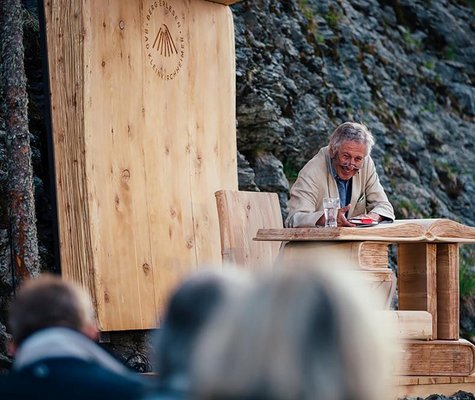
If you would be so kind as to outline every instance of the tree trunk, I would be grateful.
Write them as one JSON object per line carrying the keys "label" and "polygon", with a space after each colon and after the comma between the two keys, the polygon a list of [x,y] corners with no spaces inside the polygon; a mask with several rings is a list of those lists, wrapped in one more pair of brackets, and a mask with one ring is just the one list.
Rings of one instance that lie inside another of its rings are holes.
{"label": "tree trunk", "polygon": [[3,109],[5,113],[8,168],[7,194],[9,210],[9,216],[12,244],[12,256],[15,275],[19,282],[25,279],[39,274],[39,262],[34,197],[33,178],[28,122],[28,113],[27,106],[28,102],[24,64],[23,28],[22,7],[21,0],[0,0],[0,42],[2,46],[2,60],[0,64],[0,74],[3,93]]}

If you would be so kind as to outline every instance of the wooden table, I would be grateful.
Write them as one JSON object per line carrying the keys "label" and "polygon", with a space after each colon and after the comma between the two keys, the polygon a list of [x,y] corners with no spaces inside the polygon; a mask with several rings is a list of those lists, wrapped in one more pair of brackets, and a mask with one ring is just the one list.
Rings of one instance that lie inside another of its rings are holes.
{"label": "wooden table", "polygon": [[[398,244],[398,297],[400,310],[420,310],[429,312],[432,316],[432,336],[434,341],[410,345],[414,350],[407,363],[417,363],[408,369],[409,374],[422,374],[426,372],[435,375],[467,375],[475,369],[475,347],[465,341],[459,339],[459,243],[475,243],[475,229],[447,219],[425,219],[421,220],[400,220],[393,223],[384,223],[371,227],[305,228],[259,229],[254,240],[288,242],[283,252],[300,252],[314,246],[319,247],[342,242],[358,246],[363,243]],[[449,352],[449,356],[444,356],[440,361],[440,368],[433,369],[434,359],[434,347],[440,354]],[[361,251],[352,251],[349,257],[358,258],[355,262],[362,265]],[[373,256],[379,252],[373,251]]]}

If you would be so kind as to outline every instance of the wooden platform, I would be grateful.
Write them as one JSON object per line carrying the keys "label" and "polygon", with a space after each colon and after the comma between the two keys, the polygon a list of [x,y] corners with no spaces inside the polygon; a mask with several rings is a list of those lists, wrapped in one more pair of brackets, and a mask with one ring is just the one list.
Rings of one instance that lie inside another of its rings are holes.
{"label": "wooden platform", "polygon": [[394,398],[415,397],[422,397],[424,398],[432,394],[440,394],[446,396],[451,396],[459,390],[472,393],[475,393],[475,374],[463,377],[445,376],[403,376],[397,377],[394,393]]}

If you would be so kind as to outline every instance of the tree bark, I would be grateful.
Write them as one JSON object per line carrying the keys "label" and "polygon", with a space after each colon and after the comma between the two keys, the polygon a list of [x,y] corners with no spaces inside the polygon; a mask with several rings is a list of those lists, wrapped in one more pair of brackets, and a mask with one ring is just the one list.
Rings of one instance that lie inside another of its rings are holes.
{"label": "tree bark", "polygon": [[28,126],[28,102],[24,58],[22,5],[21,0],[0,0],[0,41],[2,48],[0,72],[4,103],[2,109],[5,113],[8,169],[7,193],[12,244],[13,266],[17,282],[40,274],[34,196],[33,177],[29,131]]}

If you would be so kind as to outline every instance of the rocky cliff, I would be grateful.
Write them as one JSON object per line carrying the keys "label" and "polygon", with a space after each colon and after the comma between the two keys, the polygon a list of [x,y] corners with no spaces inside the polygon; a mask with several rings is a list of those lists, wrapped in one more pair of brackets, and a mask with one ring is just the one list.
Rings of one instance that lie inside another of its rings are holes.
{"label": "rocky cliff", "polygon": [[[444,217],[475,226],[475,38],[475,1],[451,0],[246,0],[233,6],[236,38],[237,100],[239,184],[241,189],[278,192],[285,215],[290,186],[303,166],[327,141],[329,135],[338,124],[348,120],[365,123],[375,135],[376,143],[372,153],[381,180],[395,209],[397,218],[421,218]],[[473,339],[475,333],[474,268],[474,247],[462,246],[461,324],[463,335]]]}
{"label": "rocky cliff", "polygon": [[233,6],[236,33],[237,107],[240,188],[244,189],[279,192],[282,206],[285,211],[290,184],[302,166],[325,144],[331,131],[340,123],[349,120],[365,123],[372,131],[377,142],[372,154],[382,181],[399,217],[409,218],[445,217],[475,225],[475,210],[473,206],[475,170],[475,3],[452,0],[288,0],[284,1],[248,0]]}

